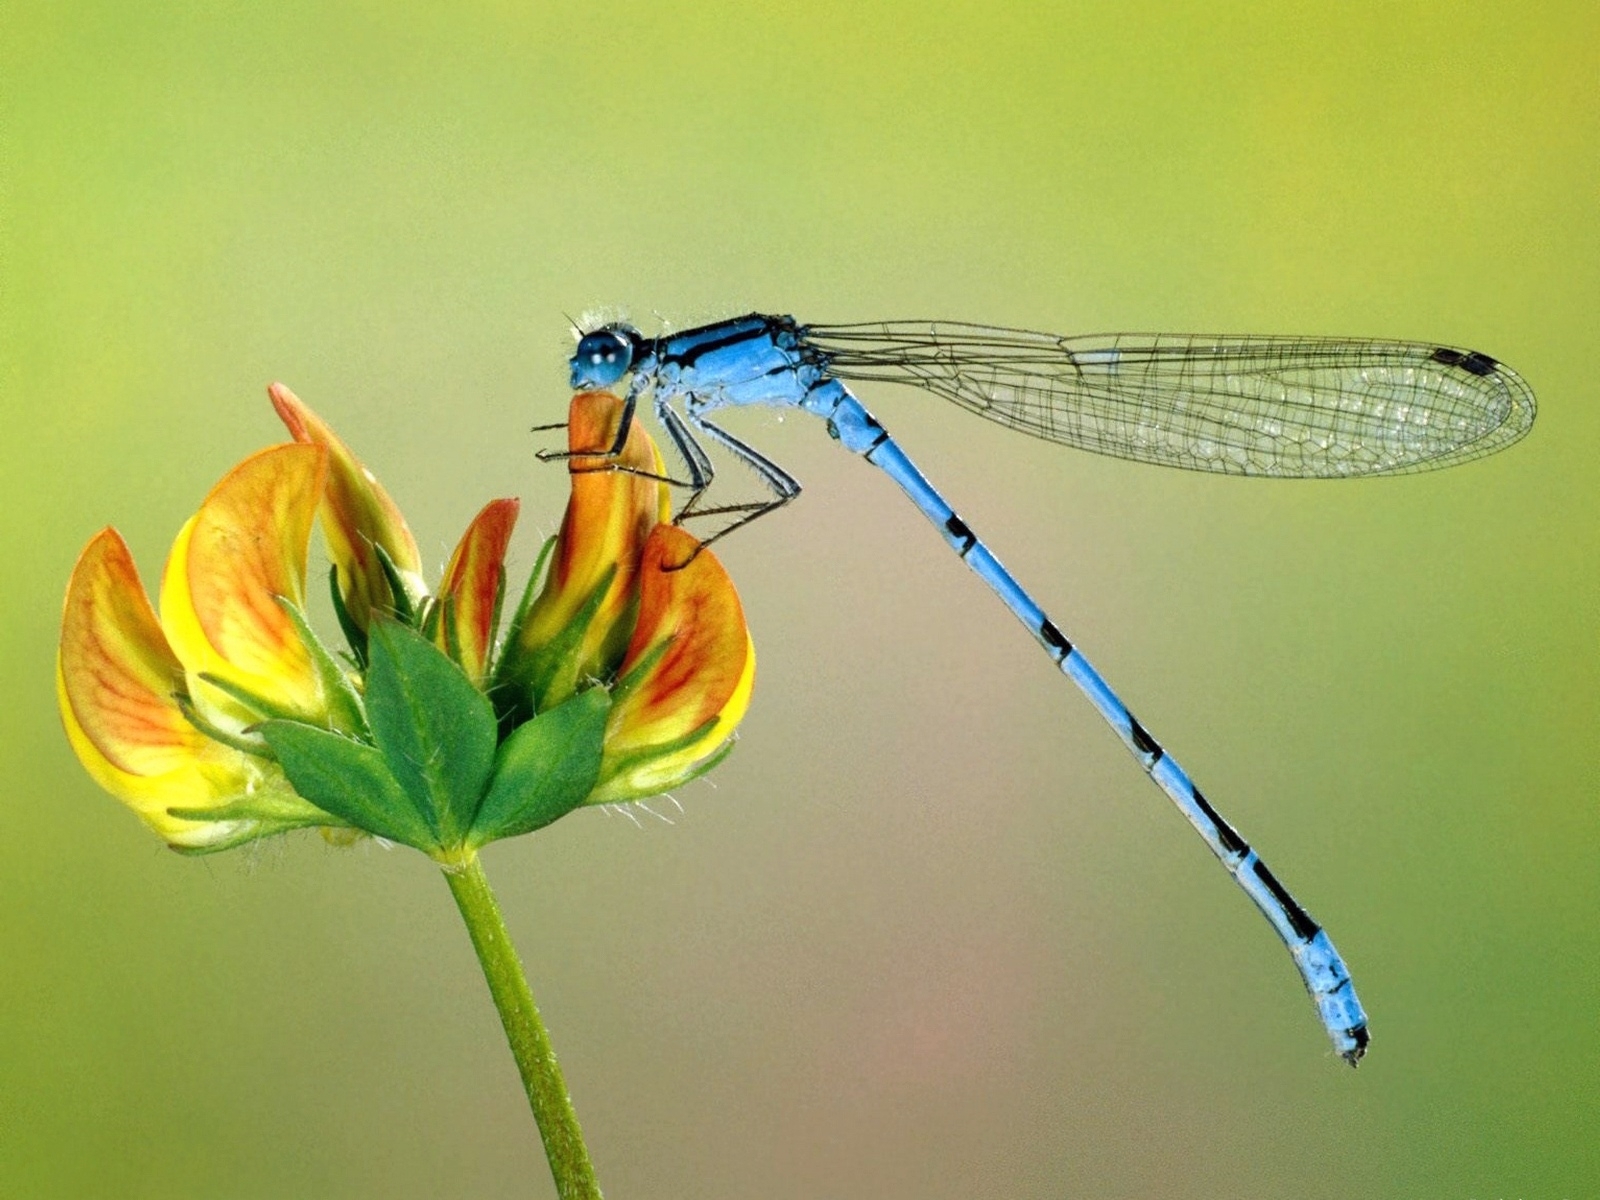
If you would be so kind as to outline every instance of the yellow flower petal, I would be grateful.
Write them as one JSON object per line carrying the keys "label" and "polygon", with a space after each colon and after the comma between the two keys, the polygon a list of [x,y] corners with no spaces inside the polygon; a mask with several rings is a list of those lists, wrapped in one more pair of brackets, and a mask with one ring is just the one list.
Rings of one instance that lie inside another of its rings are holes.
{"label": "yellow flower petal", "polygon": [[[664,523],[653,530],[641,556],[641,612],[618,676],[627,681],[630,668],[665,647],[644,674],[614,706],[608,720],[600,787],[590,803],[655,795],[679,783],[727,740],[749,707],[756,659],[738,595],[721,563],[684,530]],[[704,727],[704,732],[686,745],[683,740]]]}
{"label": "yellow flower petal", "polygon": [[392,608],[389,585],[374,547],[382,547],[416,601],[424,593],[419,550],[400,510],[371,473],[322,419],[279,382],[268,388],[273,405],[296,442],[323,446],[328,453],[329,472],[320,515],[331,561],[338,567],[341,592],[350,615],[361,629],[368,628],[374,608],[383,613]]}
{"label": "yellow flower petal", "polygon": [[452,652],[474,685],[483,686],[503,591],[504,559],[520,506],[516,499],[496,499],[484,507],[474,519],[451,556],[438,592],[438,602],[445,607],[435,640],[441,649]]}
{"label": "yellow flower petal", "polygon": [[61,716],[71,745],[89,774],[171,844],[201,846],[231,835],[237,823],[182,821],[167,815],[167,807],[209,807],[247,787],[245,756],[211,742],[186,720],[173,694],[184,691],[184,669],[165,638],[141,585],[129,549],[114,529],[107,528],[89,542],[76,564],[67,589],[57,661],[57,693]]}
{"label": "yellow flower petal", "polygon": [[[508,654],[507,678],[543,688],[545,681],[528,680],[517,670],[565,629],[592,596],[609,570],[615,571],[597,611],[554,693],[544,691],[537,699],[545,708],[570,696],[574,680],[609,676],[623,654],[632,626],[640,552],[651,529],[670,515],[670,497],[665,483],[615,468],[632,468],[660,476],[665,470],[663,459],[641,422],[634,420],[621,454],[614,459],[587,456],[570,459],[571,493],[546,583],[531,607]],[[616,438],[623,402],[611,393],[597,391],[574,394],[569,411],[569,448],[574,451],[609,448]]]}
{"label": "yellow flower petal", "polygon": [[[327,475],[327,454],[320,446],[290,444],[259,451],[234,468],[208,495],[197,514],[181,529],[168,560],[161,591],[162,625],[176,655],[191,675],[209,673],[306,720],[322,720],[327,708],[320,679],[306,646],[278,599],[283,597],[302,609],[309,537]],[[191,691],[200,699],[202,689],[192,684]]]}

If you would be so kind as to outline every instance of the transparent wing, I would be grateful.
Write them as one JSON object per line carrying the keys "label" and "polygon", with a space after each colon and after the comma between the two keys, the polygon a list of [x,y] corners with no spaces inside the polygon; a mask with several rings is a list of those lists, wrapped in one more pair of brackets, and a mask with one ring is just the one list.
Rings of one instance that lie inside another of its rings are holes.
{"label": "transparent wing", "polygon": [[1126,459],[1228,474],[1294,477],[1336,477],[1419,471],[1449,466],[1498,451],[1524,436],[1535,418],[1535,396],[1516,372],[1484,354],[1430,343],[1268,336],[1116,334],[1066,337],[951,322],[903,322],[809,326],[798,331],[830,372],[847,381],[884,381],[920,387],[1008,427],[1057,443]]}

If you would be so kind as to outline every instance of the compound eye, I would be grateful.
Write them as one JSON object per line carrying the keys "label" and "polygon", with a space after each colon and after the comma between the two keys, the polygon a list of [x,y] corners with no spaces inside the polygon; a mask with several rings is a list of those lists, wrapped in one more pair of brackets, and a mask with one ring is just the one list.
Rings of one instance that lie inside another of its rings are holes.
{"label": "compound eye", "polygon": [[602,329],[586,335],[580,340],[571,361],[574,384],[583,386],[606,387],[616,382],[630,367],[632,355],[632,343],[621,333],[612,329]]}

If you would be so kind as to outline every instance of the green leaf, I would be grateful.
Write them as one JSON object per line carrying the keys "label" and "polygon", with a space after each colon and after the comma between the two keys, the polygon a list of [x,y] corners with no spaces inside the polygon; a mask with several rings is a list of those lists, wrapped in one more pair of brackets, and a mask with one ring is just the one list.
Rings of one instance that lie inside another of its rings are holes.
{"label": "green leaf", "polygon": [[581,805],[594,786],[599,772],[605,727],[612,703],[605,690],[596,686],[518,727],[500,748],[493,777],[467,841],[474,847],[541,828]]}
{"label": "green leaf", "polygon": [[261,725],[261,732],[298,795],[355,827],[384,838],[430,852],[439,846],[438,838],[388,768],[382,753],[376,748],[332,732],[296,721],[274,720]]}
{"label": "green leaf", "polygon": [[369,660],[365,696],[369,724],[388,768],[445,847],[456,845],[471,824],[494,765],[498,726],[491,704],[449,657],[411,628],[383,618],[369,628]]}

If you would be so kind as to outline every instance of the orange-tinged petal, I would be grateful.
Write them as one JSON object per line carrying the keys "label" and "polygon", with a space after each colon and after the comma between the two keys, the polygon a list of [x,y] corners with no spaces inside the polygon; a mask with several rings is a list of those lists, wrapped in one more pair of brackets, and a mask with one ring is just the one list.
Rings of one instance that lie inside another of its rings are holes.
{"label": "orange-tinged petal", "polygon": [[[567,673],[574,678],[607,676],[621,657],[630,632],[641,550],[652,528],[670,515],[670,496],[665,483],[614,467],[664,474],[665,462],[641,422],[633,421],[622,452],[614,459],[584,456],[570,459],[571,493],[546,584],[520,627],[512,661],[534,654],[564,630],[591,597],[609,569],[616,571],[576,653],[576,670]],[[609,392],[595,391],[574,394],[569,411],[569,448],[574,451],[609,448],[616,436],[624,402]],[[547,705],[565,697],[540,697]]]}
{"label": "orange-tinged petal", "polygon": [[271,402],[296,442],[323,446],[328,453],[329,470],[321,516],[330,558],[339,570],[341,592],[350,615],[361,629],[368,628],[374,608],[383,613],[392,609],[389,585],[374,547],[382,547],[417,600],[424,592],[418,547],[399,509],[380,484],[328,425],[280,382],[268,387]]}
{"label": "orange-tinged petal", "polygon": [[435,640],[440,648],[453,653],[473,684],[483,686],[503,594],[504,560],[520,507],[516,499],[496,499],[484,507],[474,519],[452,555],[439,588],[438,601],[445,608]]}
{"label": "orange-tinged petal", "polygon": [[[749,707],[756,658],[737,593],[719,560],[682,529],[663,523],[652,532],[642,554],[640,615],[619,674],[625,680],[631,667],[666,642],[665,649],[631,690],[617,701],[608,719],[601,787],[593,802],[655,794],[678,783],[728,738]],[[704,731],[688,745],[678,744],[704,726]]]}
{"label": "orange-tinged petal", "polygon": [[321,446],[292,444],[262,450],[243,461],[218,483],[177,537],[168,560],[161,591],[162,625],[177,657],[191,674],[209,673],[306,719],[321,720],[327,707],[320,678],[305,644],[278,599],[283,597],[302,609],[309,539],[327,474],[327,454]]}
{"label": "orange-tinged petal", "polygon": [[185,822],[167,815],[167,807],[206,807],[245,788],[244,756],[211,742],[187,721],[173,695],[184,690],[184,668],[167,642],[141,585],[129,549],[114,529],[106,528],[88,543],[73,570],[65,600],[57,665],[58,704],[70,743],[89,774],[172,844],[203,845],[232,833],[234,822]]}

